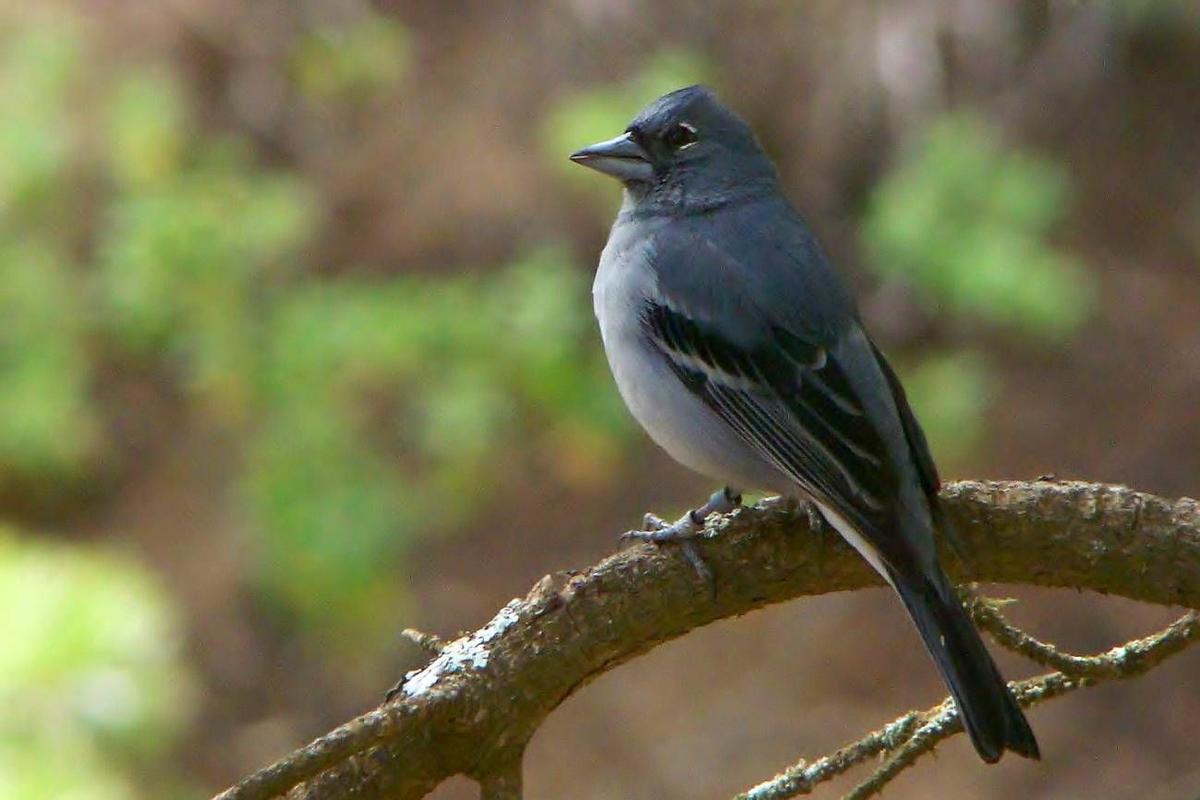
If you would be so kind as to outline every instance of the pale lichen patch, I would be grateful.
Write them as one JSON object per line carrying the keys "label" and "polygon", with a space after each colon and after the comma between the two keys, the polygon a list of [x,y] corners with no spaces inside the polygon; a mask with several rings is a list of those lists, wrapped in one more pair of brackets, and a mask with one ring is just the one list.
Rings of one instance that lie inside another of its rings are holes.
{"label": "pale lichen patch", "polygon": [[409,671],[405,676],[403,694],[408,697],[416,697],[432,689],[444,675],[456,673],[469,669],[480,670],[486,667],[489,660],[491,643],[501,635],[519,619],[518,611],[523,603],[518,599],[513,599],[497,613],[487,625],[470,635],[457,640],[446,646],[440,655],[422,669]]}

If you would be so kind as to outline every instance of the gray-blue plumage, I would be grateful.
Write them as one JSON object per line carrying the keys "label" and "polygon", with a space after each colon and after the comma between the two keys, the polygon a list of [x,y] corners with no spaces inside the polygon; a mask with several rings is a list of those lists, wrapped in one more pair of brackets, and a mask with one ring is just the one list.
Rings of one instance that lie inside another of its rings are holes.
{"label": "gray-blue plumage", "polygon": [[956,699],[973,742],[983,759],[995,762],[1006,749],[1037,758],[1037,742],[938,563],[933,530],[942,524],[937,497],[938,477],[923,436],[895,376],[862,327],[851,294],[809,230],[782,195],[773,165],[746,124],[702,87],[690,87],[662,97],[639,115],[624,135],[576,153],[572,158],[623,180],[626,198],[602,255],[593,290],[595,308],[611,369],[627,406],[653,439],[683,465],[733,486],[766,489],[809,499],[897,590]]}

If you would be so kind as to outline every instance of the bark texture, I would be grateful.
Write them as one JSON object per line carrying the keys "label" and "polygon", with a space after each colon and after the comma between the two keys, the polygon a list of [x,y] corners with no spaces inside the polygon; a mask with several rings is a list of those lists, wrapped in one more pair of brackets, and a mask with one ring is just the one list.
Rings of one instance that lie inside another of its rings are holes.
{"label": "bark texture", "polygon": [[[486,798],[520,797],[520,759],[526,744],[550,711],[592,678],[693,628],[795,597],[856,589],[882,583],[858,556],[832,532],[811,530],[805,512],[779,503],[740,510],[714,521],[697,545],[716,578],[715,596],[676,547],[636,546],[585,570],[545,576],[525,598],[512,600],[483,628],[446,646],[425,668],[410,673],[393,701],[338,728],[219,795],[222,800],[245,800],[286,795],[291,798],[420,798],[449,776],[462,773],[480,780]],[[963,482],[945,485],[941,493],[949,519],[970,558],[967,564],[943,547],[945,565],[954,579],[1085,589],[1163,605],[1200,607],[1200,504],[1190,499],[1172,501],[1120,487],[1076,482]]]}

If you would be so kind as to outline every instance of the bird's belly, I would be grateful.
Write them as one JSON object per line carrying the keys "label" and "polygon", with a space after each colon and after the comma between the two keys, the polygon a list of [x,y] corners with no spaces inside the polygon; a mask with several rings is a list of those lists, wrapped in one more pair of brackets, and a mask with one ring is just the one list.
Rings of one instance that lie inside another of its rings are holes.
{"label": "bird's belly", "polygon": [[655,442],[677,461],[695,471],[739,489],[762,489],[784,493],[794,493],[794,484],[749,446],[703,402],[688,390],[663,359],[637,331],[606,331],[605,349],[618,388],[629,410]]}
{"label": "bird's belly", "polygon": [[617,224],[604,251],[593,288],[594,307],[608,361],[620,393],[629,410],[654,441],[671,456],[686,467],[738,489],[761,489],[787,494],[795,492],[795,485],[747,444],[686,386],[645,336],[639,312],[648,298],[655,295],[656,275],[646,264],[648,233]]}

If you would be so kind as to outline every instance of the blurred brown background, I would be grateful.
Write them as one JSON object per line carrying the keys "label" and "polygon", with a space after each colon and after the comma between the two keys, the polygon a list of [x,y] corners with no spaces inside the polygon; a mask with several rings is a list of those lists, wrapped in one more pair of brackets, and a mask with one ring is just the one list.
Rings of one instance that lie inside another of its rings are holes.
{"label": "blurred brown background", "polygon": [[[379,701],[384,690],[423,657],[397,634],[406,626],[446,635],[476,627],[547,572],[595,563],[646,510],[676,514],[714,489],[655,450],[620,408],[600,356],[587,287],[619,197],[614,185],[565,162],[568,151],[619,132],[646,100],[685,83],[708,82],[754,124],[792,196],[856,287],[867,323],[900,368],[947,477],[1067,477],[1123,483],[1170,497],[1198,492],[1200,441],[1200,7],[1184,0],[718,3],[577,0],[551,3],[177,0],[0,3],[0,595],[6,628],[0,687],[0,798],[202,797]],[[897,602],[881,590],[797,602],[698,631],[605,676],[565,703],[535,739],[526,761],[530,798],[726,798],[802,757],[817,757],[944,692]],[[1194,652],[1135,682],[1092,689],[1031,712],[1046,760],[983,767],[960,737],[896,782],[887,796],[1193,798],[1200,792],[1200,654]],[[1091,596],[1016,589],[1015,620],[1076,651],[1100,650],[1164,622],[1171,611]],[[474,797],[466,780],[443,785],[436,798]],[[1035,670],[1002,654],[1009,678]]]}

